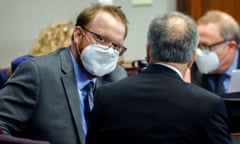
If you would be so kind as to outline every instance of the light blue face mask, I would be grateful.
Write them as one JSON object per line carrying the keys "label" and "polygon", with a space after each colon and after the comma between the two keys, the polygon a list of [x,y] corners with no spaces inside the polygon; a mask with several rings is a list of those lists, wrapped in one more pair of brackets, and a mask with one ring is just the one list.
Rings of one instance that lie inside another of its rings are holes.
{"label": "light blue face mask", "polygon": [[84,48],[81,54],[80,53],[77,47],[77,50],[79,54],[83,65],[86,70],[92,75],[100,77],[107,74],[111,72],[116,68],[118,60],[119,53],[118,51],[113,49],[114,48],[109,48],[109,47],[97,44],[89,44],[88,46]]}

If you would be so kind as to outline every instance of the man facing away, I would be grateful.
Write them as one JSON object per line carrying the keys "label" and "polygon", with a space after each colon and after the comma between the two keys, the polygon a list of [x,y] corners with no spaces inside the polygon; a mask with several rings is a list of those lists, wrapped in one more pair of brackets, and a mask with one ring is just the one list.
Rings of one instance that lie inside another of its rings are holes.
{"label": "man facing away", "polygon": [[19,137],[31,139],[48,141],[52,144],[85,144],[85,137],[87,129],[87,121],[89,109],[93,106],[91,104],[93,98],[91,94],[92,88],[88,88],[95,85],[95,77],[100,77],[113,71],[117,64],[118,56],[122,54],[126,48],[122,46],[127,34],[127,20],[121,8],[117,6],[95,4],[81,11],[76,21],[76,25],[73,31],[73,40],[71,46],[67,48],[58,49],[54,52],[47,55],[30,59],[21,63],[0,92],[0,128],[3,129],[4,133]]}
{"label": "man facing away", "polygon": [[198,34],[195,22],[187,16],[178,12],[171,12],[162,16],[158,16],[153,19],[150,25],[147,38],[148,42],[146,48],[149,65],[143,71],[111,85],[100,87],[96,92],[93,111],[92,112],[86,142],[88,144],[167,144],[232,144],[228,131],[227,118],[228,120],[226,109],[223,100],[215,94],[208,91],[193,84],[187,83],[183,81],[183,77],[187,69],[191,67],[196,55],[196,50],[198,42]]}
{"label": "man facing away", "polygon": [[197,22],[197,26],[200,37],[199,40],[199,46],[198,46],[201,51],[198,55],[194,64],[191,69],[191,81],[196,84],[204,88],[220,95],[228,92],[232,71],[240,68],[239,48],[240,38],[240,31],[239,26],[235,19],[231,16],[223,11],[216,10],[212,10],[205,13]]}

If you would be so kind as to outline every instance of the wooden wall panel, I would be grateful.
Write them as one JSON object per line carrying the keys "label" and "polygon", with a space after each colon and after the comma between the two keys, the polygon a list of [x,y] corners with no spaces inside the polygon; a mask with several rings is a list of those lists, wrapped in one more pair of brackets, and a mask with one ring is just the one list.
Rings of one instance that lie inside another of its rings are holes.
{"label": "wooden wall panel", "polygon": [[185,13],[189,15],[194,19],[196,20],[201,16],[207,11],[209,10],[216,9],[224,11],[230,14],[231,15],[240,23],[240,10],[239,6],[240,2],[239,0],[177,0],[177,10],[178,10]]}
{"label": "wooden wall panel", "polygon": [[190,16],[194,19],[197,20],[202,14],[202,1],[200,0],[178,0],[177,3],[177,10],[182,12]]}

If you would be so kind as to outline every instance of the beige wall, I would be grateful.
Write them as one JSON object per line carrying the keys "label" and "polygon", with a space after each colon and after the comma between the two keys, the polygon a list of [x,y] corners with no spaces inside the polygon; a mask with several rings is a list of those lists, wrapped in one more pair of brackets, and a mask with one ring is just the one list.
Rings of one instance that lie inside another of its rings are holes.
{"label": "beige wall", "polygon": [[[10,61],[15,58],[19,56],[27,53],[31,49],[32,41],[38,34],[41,29],[46,28],[50,24],[56,21],[68,19],[76,21],[75,19],[81,10],[85,7],[96,1],[97,0],[0,0],[0,22],[1,20],[0,29],[0,67],[9,66]],[[125,44],[128,49],[125,55],[125,60],[130,61],[136,59],[141,59],[145,57],[146,33],[151,19],[158,14],[161,14],[166,12],[176,10],[176,0],[151,0],[154,2],[150,5],[146,5],[136,6],[132,5],[131,0],[114,0],[114,4],[121,5],[127,16],[129,20],[129,34],[126,40]]]}

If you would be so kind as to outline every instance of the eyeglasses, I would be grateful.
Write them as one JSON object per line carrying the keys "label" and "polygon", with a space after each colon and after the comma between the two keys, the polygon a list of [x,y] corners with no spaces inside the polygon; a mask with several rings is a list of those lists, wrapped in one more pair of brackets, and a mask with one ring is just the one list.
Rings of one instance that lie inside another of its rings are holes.
{"label": "eyeglasses", "polygon": [[230,40],[227,40],[229,39],[221,41],[211,44],[212,45],[200,44],[199,43],[198,48],[205,50],[212,51],[212,48],[216,46],[224,43]]}
{"label": "eyeglasses", "polygon": [[91,35],[92,33],[92,35],[96,41],[98,43],[102,45],[109,46],[111,43],[111,48],[112,48],[118,51],[119,52],[119,56],[121,56],[127,49],[127,48],[121,45],[113,43],[112,41],[98,34],[87,29],[83,27],[82,26],[83,30],[86,30],[84,31],[89,32]]}

